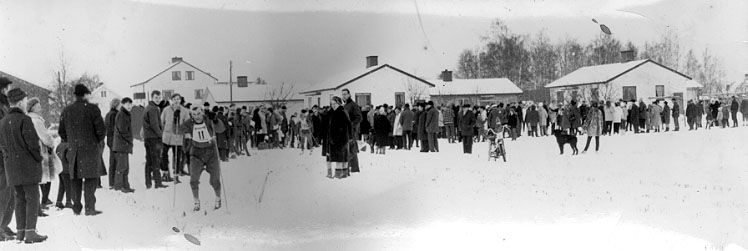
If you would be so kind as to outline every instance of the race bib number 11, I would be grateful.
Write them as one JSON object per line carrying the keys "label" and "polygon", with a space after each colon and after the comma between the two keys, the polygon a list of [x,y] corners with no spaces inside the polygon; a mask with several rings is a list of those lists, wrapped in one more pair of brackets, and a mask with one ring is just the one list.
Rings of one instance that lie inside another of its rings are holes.
{"label": "race bib number 11", "polygon": [[205,123],[201,124],[196,124],[193,126],[192,139],[196,142],[205,143],[210,141],[212,137],[209,133],[209,132]]}

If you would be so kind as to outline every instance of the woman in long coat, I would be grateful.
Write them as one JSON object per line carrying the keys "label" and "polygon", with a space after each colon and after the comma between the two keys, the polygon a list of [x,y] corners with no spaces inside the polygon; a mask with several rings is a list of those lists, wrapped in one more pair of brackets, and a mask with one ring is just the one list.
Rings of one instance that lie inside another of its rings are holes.
{"label": "woman in long coat", "polygon": [[551,130],[556,130],[557,128],[556,129],[558,122],[558,114],[559,110],[557,107],[555,101],[553,104],[552,102],[549,108],[549,122],[551,126]]}
{"label": "woman in long coat", "polygon": [[540,121],[539,114],[534,105],[533,105],[528,108],[526,115],[526,122],[528,123],[529,129],[528,127],[528,132],[529,136],[536,137],[538,136],[537,131],[537,126]]}
{"label": "woman in long coat", "polygon": [[662,125],[662,121],[661,117],[662,113],[662,109],[659,105],[657,101],[655,101],[652,105],[652,107],[650,111],[651,113],[650,118],[651,116],[651,125],[654,130],[654,131],[659,132]]}
{"label": "woman in long coat", "polygon": [[592,137],[596,138],[595,139],[596,151],[600,150],[599,149],[599,138],[602,134],[603,120],[602,116],[603,116],[602,112],[598,108],[598,103],[593,101],[592,104],[592,109],[589,109],[587,116],[587,120],[585,121],[584,130],[586,131],[587,137],[586,145],[583,151],[583,153],[587,151]]}
{"label": "woman in long coat", "polygon": [[548,117],[548,113],[545,106],[543,106],[543,103],[540,103],[537,110],[538,110],[539,117],[540,121],[539,120],[540,134],[542,136],[547,136]]}
{"label": "woman in long coat", "polygon": [[349,159],[349,143],[352,129],[350,121],[346,112],[342,105],[342,99],[336,96],[331,99],[331,109],[329,116],[329,124],[327,138],[329,162],[335,165],[335,173],[334,177],[342,179],[348,176],[346,172],[347,166]]}

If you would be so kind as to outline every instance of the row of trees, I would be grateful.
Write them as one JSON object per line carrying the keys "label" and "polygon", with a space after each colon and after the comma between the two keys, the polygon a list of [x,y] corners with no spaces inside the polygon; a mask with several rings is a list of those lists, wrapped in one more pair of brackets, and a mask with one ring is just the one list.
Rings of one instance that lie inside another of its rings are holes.
{"label": "row of trees", "polygon": [[82,84],[89,88],[91,91],[103,84],[98,75],[85,73],[77,77],[70,76],[70,67],[62,52],[60,58],[59,68],[53,73],[52,96],[53,99],[50,105],[52,109],[50,110],[48,121],[58,121],[62,111],[66,106],[73,103],[74,101],[73,87],[78,84]]}
{"label": "row of trees", "polygon": [[689,48],[685,54],[681,48],[677,34],[672,32],[665,33],[656,41],[646,42],[643,47],[638,47],[631,42],[624,43],[610,35],[602,33],[591,41],[584,43],[568,37],[554,43],[542,30],[534,35],[525,35],[513,33],[500,19],[492,23],[489,34],[481,38],[482,44],[479,48],[463,50],[458,59],[456,77],[465,79],[478,78],[508,78],[524,90],[535,90],[544,86],[553,81],[582,67],[603,64],[616,63],[621,61],[621,51],[632,50],[637,58],[650,59],[690,76],[705,86],[702,92],[709,94],[725,92],[725,83],[726,73],[720,60],[714,56],[708,48],[699,53]]}

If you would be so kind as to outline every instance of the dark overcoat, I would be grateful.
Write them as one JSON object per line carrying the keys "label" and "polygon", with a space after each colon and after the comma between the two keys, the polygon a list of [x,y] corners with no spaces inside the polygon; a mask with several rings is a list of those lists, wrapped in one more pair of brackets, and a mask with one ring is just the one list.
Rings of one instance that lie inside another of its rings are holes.
{"label": "dark overcoat", "polygon": [[105,116],[104,121],[105,121],[106,133],[106,143],[110,150],[113,148],[114,136],[114,129],[116,121],[116,118],[118,111],[116,108],[112,108]]}
{"label": "dark overcoat", "polygon": [[131,127],[131,113],[123,107],[116,116],[114,132],[114,139],[113,146],[112,150],[116,152],[127,153],[133,153],[133,137]]}
{"label": "dark overcoat", "polygon": [[468,108],[467,112],[463,113],[464,112],[459,112],[460,120],[459,118],[460,130],[461,136],[474,136],[474,132],[473,127],[474,127],[476,123],[476,119],[474,114],[471,109],[470,111]]}
{"label": "dark overcoat", "polygon": [[58,132],[62,140],[68,142],[69,148],[67,159],[69,162],[69,173],[72,179],[79,178],[98,178],[106,173],[103,163],[102,154],[104,141],[106,134],[106,130],[98,106],[81,99],[78,100],[64,109],[62,113]]}
{"label": "dark overcoat", "polygon": [[35,185],[41,183],[42,173],[42,158],[40,148],[40,141],[30,117],[23,113],[20,108],[11,108],[9,112],[0,122],[0,135],[4,135],[0,139],[0,144],[4,157],[5,170],[6,180],[10,186],[27,185]]}
{"label": "dark overcoat", "polygon": [[401,114],[400,117],[400,121],[402,125],[403,131],[411,131],[413,128],[414,113],[408,109],[404,109]]}
{"label": "dark overcoat", "polygon": [[427,111],[421,111],[418,115],[417,135],[419,140],[427,140],[426,121],[427,115]]}
{"label": "dark overcoat", "polygon": [[341,105],[338,108],[329,112],[329,125],[328,127],[326,144],[328,144],[328,151],[329,157],[328,161],[333,162],[349,162],[349,149],[348,144],[350,139],[352,127],[345,110]]}
{"label": "dark overcoat", "polygon": [[439,121],[439,114],[438,110],[434,107],[433,106],[427,110],[426,113],[425,125],[426,129],[425,129],[427,133],[435,133],[439,132],[438,119]]}

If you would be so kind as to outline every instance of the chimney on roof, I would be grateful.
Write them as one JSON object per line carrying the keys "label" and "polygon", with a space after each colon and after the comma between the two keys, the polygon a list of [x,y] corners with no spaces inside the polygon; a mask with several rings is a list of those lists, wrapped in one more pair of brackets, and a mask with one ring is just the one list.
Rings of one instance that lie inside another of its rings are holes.
{"label": "chimney on roof", "polygon": [[171,60],[172,63],[174,63],[182,61],[184,59],[181,57],[173,57]]}
{"label": "chimney on roof", "polygon": [[625,51],[620,51],[621,57],[621,63],[626,63],[635,60],[635,54],[633,50],[623,50]]}
{"label": "chimney on roof", "polygon": [[452,82],[452,71],[445,69],[441,74],[441,79],[445,82]]}
{"label": "chimney on roof", "polygon": [[373,66],[377,66],[378,64],[378,56],[367,56],[366,59],[366,68],[372,67]]}

